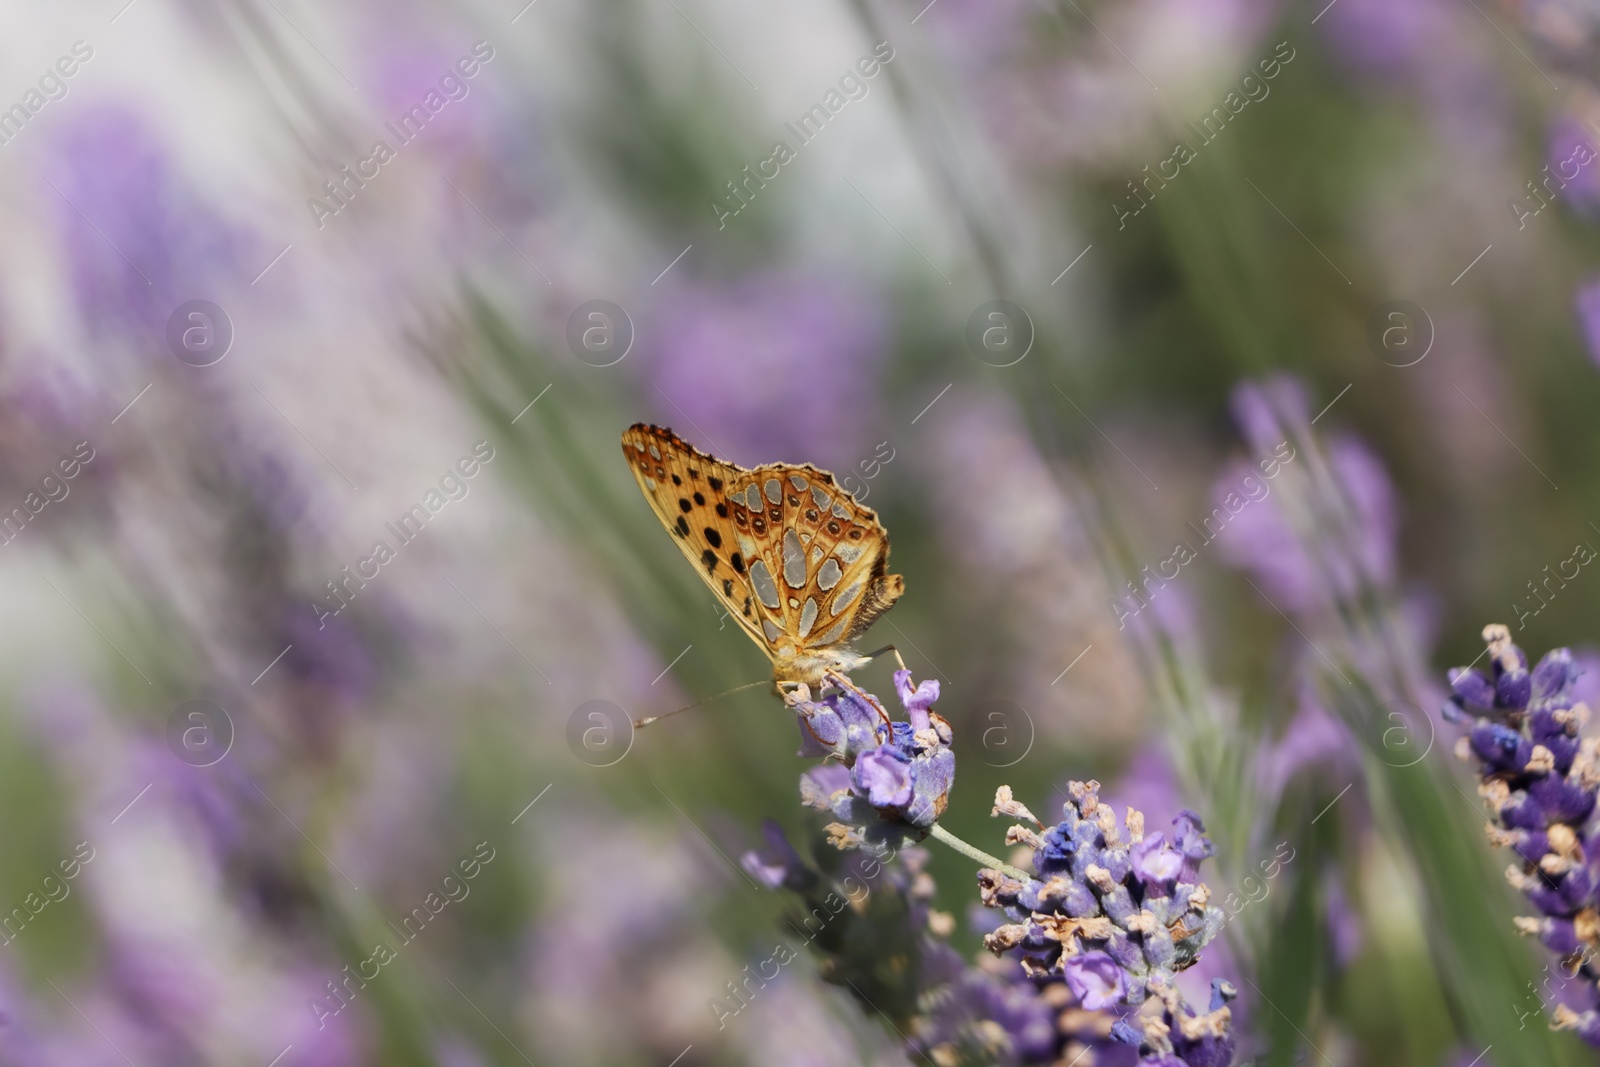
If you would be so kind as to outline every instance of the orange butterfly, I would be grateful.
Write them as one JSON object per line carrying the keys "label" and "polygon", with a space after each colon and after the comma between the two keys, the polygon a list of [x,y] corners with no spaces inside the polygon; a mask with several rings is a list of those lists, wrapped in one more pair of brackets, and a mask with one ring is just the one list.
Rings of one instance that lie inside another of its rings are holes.
{"label": "orange butterfly", "polygon": [[768,464],[750,470],[722,461],[694,448],[668,429],[640,423],[622,434],[622,451],[647,500],[718,600],[772,660],[775,683],[803,683],[819,689],[826,673],[846,674],[870,660],[847,646],[864,631],[904,593],[904,578],[887,574],[888,537],[876,514],[836,486],[834,475],[809,464]]}

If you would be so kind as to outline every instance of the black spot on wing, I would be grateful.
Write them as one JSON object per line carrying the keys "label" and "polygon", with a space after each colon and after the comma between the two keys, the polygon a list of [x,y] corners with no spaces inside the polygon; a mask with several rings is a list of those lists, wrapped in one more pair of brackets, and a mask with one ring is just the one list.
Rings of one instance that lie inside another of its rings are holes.
{"label": "black spot on wing", "polygon": [[714,527],[707,527],[703,530],[707,543],[713,548],[720,548],[722,543],[722,539],[720,534]]}
{"label": "black spot on wing", "polygon": [[725,596],[732,596],[733,582],[729,579],[723,579],[722,586]]}
{"label": "black spot on wing", "polygon": [[679,498],[678,503],[681,511],[685,513],[691,510],[691,503],[685,498]]}
{"label": "black spot on wing", "polygon": [[702,554],[702,561],[709,573],[713,572],[718,561],[715,552],[710,549],[705,549]]}
{"label": "black spot on wing", "polygon": [[742,574],[745,573],[745,564],[742,555],[738,552],[734,552],[730,558],[730,563],[736,573]]}
{"label": "black spot on wing", "polygon": [[705,498],[702,493],[696,491],[693,495],[694,504],[701,506],[705,505]]}
{"label": "black spot on wing", "polygon": [[686,537],[689,532],[689,527],[686,518],[680,514],[677,520],[675,528],[680,537]]}
{"label": "black spot on wing", "polygon": [[729,515],[729,510],[727,504],[719,501],[715,506],[715,510],[719,517],[726,519]]}
{"label": "black spot on wing", "polygon": [[713,492],[720,492],[723,487],[723,483],[721,479],[714,477],[708,477],[708,485]]}

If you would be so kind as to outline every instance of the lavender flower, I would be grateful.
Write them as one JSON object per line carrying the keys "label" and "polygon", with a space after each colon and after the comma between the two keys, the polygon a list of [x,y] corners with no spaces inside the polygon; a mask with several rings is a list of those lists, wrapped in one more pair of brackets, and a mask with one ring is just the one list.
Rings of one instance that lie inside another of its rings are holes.
{"label": "lavender flower", "polygon": [[965,1063],[1042,1064],[1058,1062],[1064,1050],[1069,1061],[1093,1047],[1097,1057],[1080,1061],[1110,1067],[1124,1048],[1110,1038],[1113,1017],[1086,1009],[1063,983],[1044,984],[1028,976],[1019,961],[986,957],[974,965],[964,959],[943,940],[955,929],[953,917],[930,908],[936,886],[924,868],[928,853],[912,845],[880,858],[858,848],[843,852],[821,847],[811,861],[802,858],[775,824],[766,825],[767,849],[744,854],[745,870],[769,888],[784,887],[798,894],[804,910],[786,925],[804,938],[818,957],[821,977],[851,990],[867,1013],[883,1012],[905,1037],[909,1053],[941,1067]]}
{"label": "lavender flower", "polygon": [[[1037,827],[1013,826],[1006,841],[1033,847],[1036,877],[994,860],[935,826],[947,803],[954,770],[950,728],[934,710],[938,683],[912,684],[909,671],[900,670],[894,682],[908,721],[892,722],[879,700],[842,678],[831,678],[837,689],[815,702],[804,686],[785,697],[802,726],[802,752],[831,760],[801,776],[802,800],[837,817],[825,830],[833,846],[808,862],[773,823],[766,827],[767,849],[743,856],[745,872],[768,888],[787,888],[802,897],[808,913],[791,926],[818,952],[823,978],[851,988],[867,1009],[882,1013],[906,1036],[907,1049],[939,1067],[965,1063],[1038,1064],[1077,1062],[1093,1050],[1092,1064],[1111,1065],[1132,1056],[1162,1067],[1226,1067],[1232,1060],[1232,985],[1217,981],[1209,1011],[1199,1015],[1183,1003],[1173,979],[1223,927],[1224,912],[1208,906],[1210,891],[1198,881],[1199,864],[1214,851],[1197,816],[1185,810],[1173,821],[1173,831],[1145,834],[1143,815],[1129,808],[1125,841],[1109,807],[1098,802],[1098,783],[1069,783],[1063,822],[1048,830],[1002,786],[991,814],[1023,818]],[[930,907],[935,887],[923,868],[925,853],[906,843],[932,833],[964,853],[994,863],[978,873],[983,904],[1002,910],[1011,921],[996,927],[983,939],[994,957],[970,966],[944,942],[955,921]]]}
{"label": "lavender flower", "polygon": [[802,733],[802,755],[825,756],[838,761],[815,768],[802,776],[801,793],[806,804],[832,813],[838,820],[827,828],[839,847],[897,848],[908,836],[919,839],[944,813],[955,770],[951,728],[931,707],[939,694],[938,682],[928,680],[913,689],[909,671],[901,670],[894,673],[895,685],[909,721],[892,721],[878,699],[841,678],[839,690],[814,703],[804,685],[785,698],[797,714]]}
{"label": "lavender flower", "polygon": [[1016,824],[1007,832],[1007,842],[1032,847],[1035,876],[1021,881],[1002,871],[987,868],[978,875],[983,903],[1002,910],[1012,920],[985,937],[985,945],[997,955],[1011,955],[1020,961],[1023,973],[1042,990],[1061,983],[1085,1009],[1122,1013],[1154,1001],[1162,1011],[1143,1010],[1118,1021],[1109,1036],[1138,1048],[1143,1063],[1208,1067],[1231,1063],[1233,1048],[1229,1002],[1236,993],[1230,984],[1217,980],[1209,1012],[1196,1015],[1176,991],[1175,977],[1223,927],[1224,912],[1209,905],[1210,889],[1198,880],[1199,864],[1214,851],[1197,815],[1185,809],[1173,821],[1173,832],[1146,833],[1142,813],[1128,808],[1124,839],[1112,809],[1098,800],[1098,782],[1069,782],[1070,800],[1063,807],[1063,821],[1047,829],[1002,786],[992,813],[1026,819],[1044,832]]}
{"label": "lavender flower", "polygon": [[1572,695],[1577,673],[1570,650],[1558,649],[1546,654],[1530,672],[1526,655],[1512,642],[1507,626],[1493,624],[1482,631],[1490,660],[1488,671],[1459,668],[1450,673],[1451,694],[1442,711],[1448,720],[1470,724],[1470,732],[1457,743],[1458,757],[1479,762],[1479,793],[1494,811],[1488,834],[1493,846],[1509,846],[1519,859],[1507,869],[1507,878],[1543,914],[1515,920],[1519,932],[1536,937],[1560,957],[1564,974],[1584,979],[1587,1011],[1558,1004],[1551,1013],[1554,1029],[1574,1029],[1590,1045],[1600,1046],[1600,967],[1594,956],[1600,937],[1600,829],[1590,826],[1600,782],[1600,739],[1579,737],[1590,711]]}

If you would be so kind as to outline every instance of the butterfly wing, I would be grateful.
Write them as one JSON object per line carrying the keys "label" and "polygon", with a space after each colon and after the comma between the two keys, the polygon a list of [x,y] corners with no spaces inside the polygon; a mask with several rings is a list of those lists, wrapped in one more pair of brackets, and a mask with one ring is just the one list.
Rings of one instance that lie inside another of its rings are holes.
{"label": "butterfly wing", "polygon": [[891,607],[903,591],[903,579],[887,574],[888,538],[875,513],[838,487],[832,474],[807,464],[771,464],[748,470],[702,453],[667,429],[638,423],[623,434],[623,452],[647,500],[724,608],[767,653],[779,677],[814,676],[817,670],[843,661],[839,649]]}
{"label": "butterfly wing", "polygon": [[740,550],[726,494],[731,483],[749,472],[699,451],[668,430],[642,423],[630,427],[622,436],[623,453],[648,502],[691,564],[729,614],[770,655],[760,621],[771,618],[756,598],[749,577],[749,565],[756,552]]}
{"label": "butterfly wing", "polygon": [[888,538],[875,513],[838,487],[832,474],[809,465],[770,464],[750,471],[734,482],[731,499],[736,538],[741,550],[759,557],[749,568],[757,603],[777,618],[762,620],[762,634],[774,659],[782,662],[786,645],[796,658],[838,647],[861,633],[898,598],[904,588],[900,576],[887,576]]}

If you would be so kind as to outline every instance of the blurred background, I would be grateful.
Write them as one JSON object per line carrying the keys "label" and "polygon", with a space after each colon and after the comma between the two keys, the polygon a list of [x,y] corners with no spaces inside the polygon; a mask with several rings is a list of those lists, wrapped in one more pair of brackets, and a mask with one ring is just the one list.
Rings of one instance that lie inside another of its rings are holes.
{"label": "blurred background", "polygon": [[[885,521],[908,592],[865,644],[895,643],[918,678],[939,680],[961,770],[945,824],[987,849],[1001,846],[986,809],[1001,782],[1048,820],[1068,779],[1092,777],[1161,824],[1191,806],[1218,841],[1213,889],[1246,901],[1202,969],[1234,979],[1247,1054],[1267,1063],[1451,1065],[1586,1062],[1577,1038],[1545,1030],[1546,959],[1510,929],[1518,908],[1439,707],[1443,669],[1475,660],[1483,624],[1503,621],[1528,651],[1595,642],[1600,438],[1600,9],[1582,0],[992,0],[855,0],[771,9],[707,0],[311,4],[300,0],[120,0],[44,5],[8,3],[0,36],[0,560],[6,589],[0,684],[0,1062],[8,1065],[899,1064],[900,1039],[799,959],[733,1020],[709,1006],[771,949],[787,904],[750,884],[734,861],[770,817],[804,836],[794,722],[760,687],[635,733],[627,723],[769,675],[661,530],[619,457],[620,430],[650,420],[735,463],[811,462],[835,471]],[[978,953],[971,861],[941,851],[930,862],[960,951]],[[1268,884],[1247,879],[1287,841],[1295,856]],[[889,666],[857,679],[885,694]]]}

